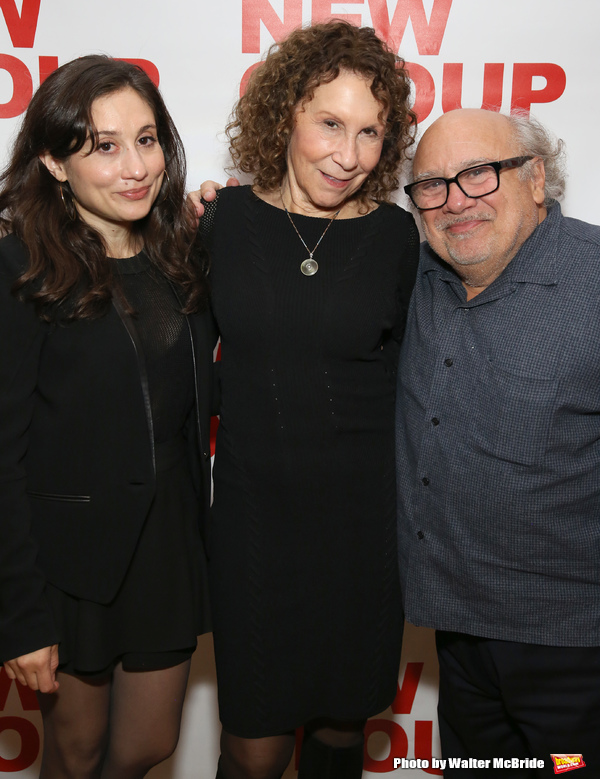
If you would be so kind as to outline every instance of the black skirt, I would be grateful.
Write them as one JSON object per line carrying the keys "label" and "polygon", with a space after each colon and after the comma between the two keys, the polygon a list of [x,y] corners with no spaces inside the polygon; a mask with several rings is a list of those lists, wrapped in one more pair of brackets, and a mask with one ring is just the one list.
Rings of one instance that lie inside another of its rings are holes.
{"label": "black skirt", "polygon": [[191,480],[183,439],[156,446],[157,476],[156,493],[125,578],[115,598],[108,604],[101,604],[71,596],[48,583],[47,594],[59,633],[59,670],[73,674],[100,675],[110,671],[120,661],[126,670],[155,670],[176,665],[190,657],[196,646],[196,636],[210,631],[206,560],[199,530],[199,505]]}

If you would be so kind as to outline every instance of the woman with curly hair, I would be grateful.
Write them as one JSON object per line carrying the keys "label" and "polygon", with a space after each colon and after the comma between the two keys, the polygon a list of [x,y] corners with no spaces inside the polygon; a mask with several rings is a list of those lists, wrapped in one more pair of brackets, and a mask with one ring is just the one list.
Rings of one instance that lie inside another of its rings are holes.
{"label": "woman with curly hair", "polygon": [[181,141],[158,91],[143,70],[128,63],[93,54],[63,65],[44,81],[31,101],[0,185],[0,332],[0,654],[8,676],[38,692],[44,728],[43,779],[137,779],[170,754],[177,743],[183,699],[197,635],[207,630],[206,585],[207,574],[199,524],[209,500],[208,411],[213,338],[205,308],[206,290],[203,254],[195,248],[195,217],[184,205],[185,163]]}
{"label": "woman with curly hair", "polygon": [[395,366],[418,257],[418,233],[411,215],[389,202],[406,148],[413,142],[414,115],[409,108],[409,80],[403,64],[371,30],[335,21],[297,30],[273,48],[253,74],[228,126],[231,154],[237,169],[253,176],[253,186],[220,189],[216,200],[206,204],[201,228],[209,236],[213,310],[221,337],[221,422],[217,439],[209,564],[222,735],[219,777],[226,779],[274,779],[281,776],[292,755],[295,728],[305,727],[298,775],[304,779],[361,777],[365,720],[389,706],[396,692],[402,629],[396,550],[394,435]]}

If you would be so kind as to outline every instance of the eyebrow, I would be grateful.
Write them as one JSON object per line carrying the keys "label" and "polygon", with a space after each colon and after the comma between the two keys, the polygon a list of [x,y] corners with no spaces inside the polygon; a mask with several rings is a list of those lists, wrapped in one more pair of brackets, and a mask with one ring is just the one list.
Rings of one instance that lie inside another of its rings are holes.
{"label": "eyebrow", "polygon": [[[463,170],[480,165],[488,164],[494,160],[487,157],[483,158],[477,158],[469,160],[462,160],[457,167],[457,174]],[[424,171],[415,176],[415,181],[425,180],[431,178],[445,178],[439,171]]]}
{"label": "eyebrow", "polygon": [[[332,110],[326,109],[322,109],[314,112],[314,117],[318,119],[322,118],[324,115],[337,122],[343,125],[344,120],[338,117]],[[385,127],[385,121],[378,117],[376,121],[372,123],[364,126],[367,127],[374,127],[378,126]]]}
{"label": "eyebrow", "polygon": [[[101,135],[106,136],[116,136],[121,134],[121,131],[108,129],[106,130],[97,130],[96,132],[99,137]],[[143,133],[148,130],[156,130],[157,128],[155,124],[148,124],[138,129],[137,134]]]}

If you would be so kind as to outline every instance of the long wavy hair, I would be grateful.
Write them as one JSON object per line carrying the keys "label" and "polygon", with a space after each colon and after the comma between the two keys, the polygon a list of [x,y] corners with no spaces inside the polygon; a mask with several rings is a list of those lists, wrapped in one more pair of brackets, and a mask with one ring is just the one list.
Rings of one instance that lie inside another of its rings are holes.
{"label": "long wavy hair", "polygon": [[101,234],[81,219],[73,207],[68,214],[61,196],[61,185],[68,206],[72,196],[68,183],[59,183],[39,159],[46,152],[61,161],[79,152],[90,139],[94,151],[99,138],[91,118],[94,100],[128,88],[133,89],[152,109],[156,123],[158,140],[164,153],[166,173],[158,196],[148,215],[133,224],[133,231],[142,238],[145,251],[154,267],[178,287],[187,314],[199,309],[206,298],[205,255],[195,241],[195,221],[184,200],[186,167],[182,142],[159,92],[146,73],[138,66],[102,55],[88,55],[61,66],[43,82],[32,98],[12,150],[10,161],[0,177],[0,230],[1,234],[14,233],[26,246],[29,256],[28,267],[16,282],[13,291],[22,299],[32,299],[39,316],[48,321],[97,318],[105,312],[117,287],[111,263],[107,261],[107,248]]}
{"label": "long wavy hair", "polygon": [[333,81],[343,71],[355,73],[369,81],[372,94],[381,106],[382,114],[387,113],[384,142],[380,159],[354,197],[362,204],[370,200],[387,200],[399,184],[399,168],[409,146],[414,143],[416,116],[409,106],[410,81],[402,60],[368,27],[357,27],[344,21],[337,20],[295,30],[283,41],[271,46],[264,61],[252,72],[244,94],[234,107],[226,132],[229,140],[231,157],[236,169],[252,175],[255,184],[263,190],[274,191],[281,185],[287,169],[286,153],[294,125],[296,109],[310,100],[319,85]]}

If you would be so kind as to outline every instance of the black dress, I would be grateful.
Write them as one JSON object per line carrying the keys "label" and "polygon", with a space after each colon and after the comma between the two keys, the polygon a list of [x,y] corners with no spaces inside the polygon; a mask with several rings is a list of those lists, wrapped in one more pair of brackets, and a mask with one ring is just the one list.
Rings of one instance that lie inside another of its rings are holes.
{"label": "black dress", "polygon": [[[189,658],[196,645],[196,636],[210,630],[206,562],[198,524],[199,506],[190,474],[182,432],[194,400],[194,377],[190,335],[176,295],[166,279],[154,272],[146,255],[142,253],[132,258],[113,260],[119,285],[135,312],[131,318],[138,334],[148,378],[156,462],[156,493],[126,576],[114,600],[106,605],[74,597],[47,583],[46,590],[59,634],[59,669],[71,673],[97,675],[106,673],[120,660],[126,670],[153,670],[174,665]],[[132,344],[132,360],[137,357]]]}
{"label": "black dress", "polygon": [[[209,209],[202,225],[210,240],[213,306],[222,342],[220,374],[222,404],[214,471],[214,503],[211,515],[209,565],[221,721],[228,732],[245,738],[280,734],[319,716],[350,720],[364,719],[386,708],[395,696],[403,625],[397,569],[395,499],[394,432],[395,367],[418,256],[418,234],[411,215],[387,203],[362,218],[334,221],[314,255],[320,266],[315,276],[304,276],[299,269],[307,254],[284,211],[265,203],[245,187],[221,190],[216,206]],[[307,245],[314,246],[329,220],[292,215]]]}

